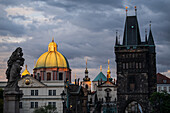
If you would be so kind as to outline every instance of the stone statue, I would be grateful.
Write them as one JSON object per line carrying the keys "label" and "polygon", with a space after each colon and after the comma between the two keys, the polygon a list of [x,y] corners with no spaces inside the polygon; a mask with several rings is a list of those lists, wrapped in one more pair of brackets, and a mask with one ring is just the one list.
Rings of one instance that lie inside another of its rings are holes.
{"label": "stone statue", "polygon": [[12,54],[9,59],[7,63],[8,65],[8,67],[6,71],[6,78],[8,79],[7,86],[5,87],[12,88],[18,88],[18,81],[20,78],[21,77],[20,72],[22,69],[23,63],[24,65],[24,61],[25,59],[21,56],[23,56],[22,49],[23,48],[18,47]]}

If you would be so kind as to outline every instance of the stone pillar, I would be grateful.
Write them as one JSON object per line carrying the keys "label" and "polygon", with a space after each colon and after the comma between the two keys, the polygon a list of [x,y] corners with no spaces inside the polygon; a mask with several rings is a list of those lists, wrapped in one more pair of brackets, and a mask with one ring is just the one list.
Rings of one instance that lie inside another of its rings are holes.
{"label": "stone pillar", "polygon": [[20,113],[19,106],[20,98],[21,98],[23,94],[21,90],[20,91],[18,87],[17,89],[15,88],[5,88],[4,91],[4,113]]}

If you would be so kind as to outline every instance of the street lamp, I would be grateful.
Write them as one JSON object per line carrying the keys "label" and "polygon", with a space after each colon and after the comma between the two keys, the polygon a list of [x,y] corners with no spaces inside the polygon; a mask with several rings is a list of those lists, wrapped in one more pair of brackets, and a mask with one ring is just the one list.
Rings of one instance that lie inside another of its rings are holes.
{"label": "street lamp", "polygon": [[65,113],[65,100],[66,92],[65,94],[64,89],[61,94],[60,94],[63,101],[63,113]]}

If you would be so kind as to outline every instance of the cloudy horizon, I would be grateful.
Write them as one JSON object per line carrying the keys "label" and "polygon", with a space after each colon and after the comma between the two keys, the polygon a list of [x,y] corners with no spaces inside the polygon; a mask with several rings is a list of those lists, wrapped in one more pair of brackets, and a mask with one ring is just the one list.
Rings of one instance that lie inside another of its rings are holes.
{"label": "cloudy horizon", "polygon": [[[73,81],[75,73],[81,80],[84,76],[86,58],[88,62],[89,77],[93,80],[100,71],[100,65],[102,65],[104,74],[106,75],[107,69],[107,60],[110,59],[111,76],[116,78],[116,67],[114,49],[116,30],[118,31],[122,42],[125,20],[126,16],[125,7],[128,6],[128,16],[135,15],[134,6],[137,6],[137,15],[141,38],[144,42],[145,30],[149,31],[149,22],[152,21],[152,31],[156,47],[157,67],[157,71],[170,77],[170,60],[169,56],[170,40],[170,31],[169,33],[170,25],[169,13],[170,7],[169,8],[170,0],[159,1],[151,0],[142,0],[144,1],[137,0],[133,1],[121,0],[105,0],[107,1],[99,0],[42,0],[0,0],[0,53],[0,81],[5,80],[6,63],[10,55],[17,47],[21,47],[23,50],[25,62],[28,66],[28,70],[32,73],[32,69],[34,68],[34,63],[40,56],[42,54],[48,50],[48,45],[51,41],[53,36],[58,46],[58,51],[62,53],[68,60],[70,67],[72,70],[72,79]],[[26,68],[24,67],[22,71]]]}

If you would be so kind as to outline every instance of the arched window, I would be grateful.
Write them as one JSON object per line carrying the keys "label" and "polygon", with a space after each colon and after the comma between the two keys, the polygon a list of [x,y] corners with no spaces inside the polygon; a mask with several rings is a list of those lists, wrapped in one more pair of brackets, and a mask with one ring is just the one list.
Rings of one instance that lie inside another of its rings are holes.
{"label": "arched window", "polygon": [[85,88],[88,89],[88,85],[86,83]]}
{"label": "arched window", "polygon": [[59,80],[63,80],[63,73],[59,73]]}
{"label": "arched window", "polygon": [[142,107],[138,102],[134,101],[133,101],[127,105],[125,111],[125,113],[143,113],[142,108]]}
{"label": "arched window", "polygon": [[47,74],[47,81],[51,80],[51,73],[49,71]]}

